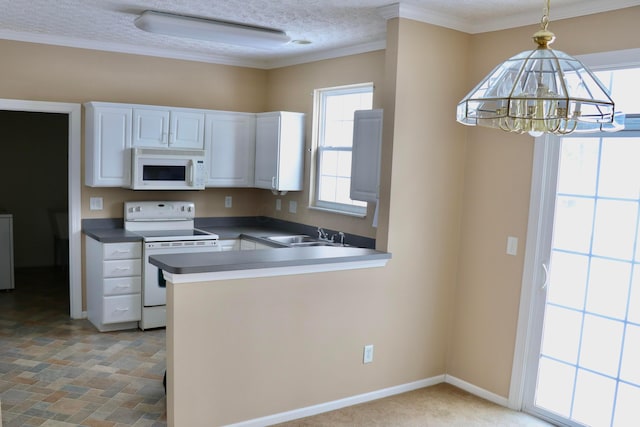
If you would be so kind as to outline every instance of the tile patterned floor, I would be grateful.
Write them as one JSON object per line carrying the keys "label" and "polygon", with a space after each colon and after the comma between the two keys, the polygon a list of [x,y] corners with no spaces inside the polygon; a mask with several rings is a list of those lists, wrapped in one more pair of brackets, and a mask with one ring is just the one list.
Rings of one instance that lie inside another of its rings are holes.
{"label": "tile patterned floor", "polygon": [[3,427],[24,426],[80,426],[97,427],[144,426],[166,426],[166,402],[162,381],[165,365],[165,330],[99,333],[87,320],[69,320],[68,284],[65,271],[46,269],[16,270],[16,290],[0,293],[0,397]]}

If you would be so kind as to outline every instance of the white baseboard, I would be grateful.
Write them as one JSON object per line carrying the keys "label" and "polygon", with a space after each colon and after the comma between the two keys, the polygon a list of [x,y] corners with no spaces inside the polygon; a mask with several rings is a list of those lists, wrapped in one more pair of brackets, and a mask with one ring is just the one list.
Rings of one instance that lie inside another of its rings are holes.
{"label": "white baseboard", "polygon": [[227,426],[228,427],[261,427],[293,420],[323,413],[374,400],[419,389],[441,383],[445,381],[445,374],[434,377],[405,384],[345,398],[276,414],[237,423]]}
{"label": "white baseboard", "polygon": [[438,376],[392,387],[328,402],[245,421],[229,425],[226,427],[262,427],[294,420],[319,414],[379,399],[386,397],[411,391],[445,382],[486,400],[490,401],[501,406],[508,407],[508,399],[450,375],[443,375]]}
{"label": "white baseboard", "polygon": [[445,382],[459,388],[472,394],[476,396],[492,402],[501,406],[509,407],[509,399],[493,393],[479,387],[450,375],[445,375]]}

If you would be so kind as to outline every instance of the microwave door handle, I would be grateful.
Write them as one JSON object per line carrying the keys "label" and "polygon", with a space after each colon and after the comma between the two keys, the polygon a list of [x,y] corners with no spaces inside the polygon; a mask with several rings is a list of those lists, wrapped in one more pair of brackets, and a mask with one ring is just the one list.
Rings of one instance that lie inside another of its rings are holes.
{"label": "microwave door handle", "polygon": [[195,168],[193,160],[190,160],[189,163],[188,183],[191,187],[192,186],[194,185],[195,175],[194,177],[195,172]]}

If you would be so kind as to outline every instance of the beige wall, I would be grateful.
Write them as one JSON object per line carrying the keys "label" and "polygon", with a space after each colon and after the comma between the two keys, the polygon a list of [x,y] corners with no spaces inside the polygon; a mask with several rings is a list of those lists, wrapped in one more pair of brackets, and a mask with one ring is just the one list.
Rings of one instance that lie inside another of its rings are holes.
{"label": "beige wall", "polygon": [[[533,138],[478,128],[469,128],[465,166],[465,179],[458,283],[455,299],[455,312],[448,363],[448,373],[463,380],[504,397],[508,396],[512,365],[526,240],[533,154]],[[635,48],[640,48],[640,41],[635,36],[640,16],[640,6],[617,11],[567,20],[552,21],[549,28],[558,37],[552,48],[574,55]],[[500,62],[518,53],[535,47],[530,37],[539,27],[528,27],[476,35],[471,38],[468,81],[465,85],[465,93]],[[519,237],[519,251],[516,257],[505,255],[507,236]]]}
{"label": "beige wall", "polygon": [[[329,273],[170,286],[170,316],[176,320],[176,329],[168,334],[169,370],[174,373],[175,393],[169,392],[170,420],[176,425],[219,425],[268,415],[445,374],[446,354],[456,276],[463,174],[465,129],[450,119],[466,78],[466,59],[469,37],[460,33],[408,20],[392,20],[389,25],[388,48],[384,65],[373,54],[360,57],[366,65],[372,58],[386,72],[382,97],[377,99],[387,111],[396,111],[395,120],[385,120],[392,128],[384,132],[384,187],[392,199],[383,201],[384,208],[380,228],[388,231],[388,249],[394,256],[385,268]],[[272,73],[305,89],[290,94],[292,105],[309,108],[309,90],[317,79],[311,65]],[[345,60],[338,59],[318,64],[322,73],[336,76],[321,80],[325,86],[349,82],[336,71]],[[364,344],[375,345],[374,362],[368,366],[361,363]]]}
{"label": "beige wall", "polygon": [[[275,211],[275,196],[269,194],[265,196],[267,206],[271,209],[269,216],[328,228],[334,230],[348,231],[355,234],[376,238],[376,229],[372,227],[373,216],[375,205],[370,202],[366,218],[356,218],[343,215],[309,210],[311,165],[316,161],[311,151],[312,141],[313,89],[368,82],[374,82],[374,108],[379,108],[382,104],[385,52],[381,51],[380,51],[272,70],[268,73],[267,86],[268,110],[291,110],[306,113],[306,146],[309,150],[305,150],[305,168],[304,191],[290,193],[282,198],[283,211]],[[296,214],[289,214],[288,209],[289,200],[296,200],[298,208]]]}

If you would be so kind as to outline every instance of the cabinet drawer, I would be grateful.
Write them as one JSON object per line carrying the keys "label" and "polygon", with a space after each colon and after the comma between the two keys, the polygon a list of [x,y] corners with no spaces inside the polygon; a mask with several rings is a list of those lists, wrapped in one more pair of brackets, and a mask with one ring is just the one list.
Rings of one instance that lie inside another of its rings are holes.
{"label": "cabinet drawer", "polygon": [[116,277],[137,276],[141,275],[141,259],[134,259],[132,260],[121,260],[103,261],[103,273],[104,277]]}
{"label": "cabinet drawer", "polygon": [[141,289],[141,280],[140,275],[136,277],[132,277],[112,278],[104,279],[104,287],[103,292],[105,296],[112,295],[118,295],[140,293]]}
{"label": "cabinet drawer", "polygon": [[109,260],[124,259],[141,258],[141,243],[137,242],[123,242],[121,243],[109,243],[103,245],[103,260]]}
{"label": "cabinet drawer", "polygon": [[136,321],[141,319],[141,294],[136,294],[134,295],[111,296],[103,298],[103,322],[104,324]]}

